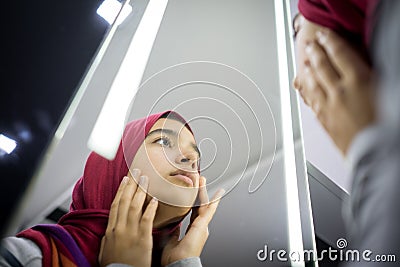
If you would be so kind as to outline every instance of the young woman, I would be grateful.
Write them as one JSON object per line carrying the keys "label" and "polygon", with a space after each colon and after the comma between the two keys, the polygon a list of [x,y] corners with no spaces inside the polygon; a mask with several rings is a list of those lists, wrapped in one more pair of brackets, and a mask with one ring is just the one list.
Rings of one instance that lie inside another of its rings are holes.
{"label": "young woman", "polygon": [[[374,98],[375,80],[368,51],[373,30],[373,23],[375,19],[375,10],[378,4],[378,0],[348,0],[344,1],[324,0],[299,0],[298,5],[300,13],[295,17],[293,24],[296,41],[297,67],[297,75],[294,81],[294,86],[299,92],[305,103],[310,106],[341,152],[345,155],[355,135],[375,121]],[[322,44],[328,35],[340,37],[340,47],[335,46],[335,51],[325,51]],[[326,56],[328,52],[335,55],[331,57]],[[345,88],[354,88],[357,90],[342,90]]]}
{"label": "young woman", "polygon": [[[167,111],[134,121],[127,125],[120,145],[114,160],[109,161],[92,152],[87,160],[83,176],[77,182],[73,192],[70,212],[63,216],[56,225],[39,225],[3,240],[3,258],[0,262],[6,266],[111,266],[115,263],[138,267],[145,266],[201,266],[199,257],[208,236],[208,225],[214,214],[223,191],[219,191],[210,203],[205,187],[205,178],[199,175],[199,153],[191,129],[182,117],[174,112]],[[180,222],[192,210],[191,224],[184,238],[178,242]],[[192,208],[197,198],[200,202],[200,207]]]}
{"label": "young woman", "polygon": [[[347,229],[347,237],[350,247],[361,253],[366,252],[372,253],[358,261],[349,261],[345,266],[398,266],[397,262],[400,255],[399,227],[400,215],[398,190],[400,182],[399,176],[400,172],[398,161],[400,157],[399,140],[398,106],[399,62],[397,55],[399,46],[398,13],[400,6],[398,1],[354,0],[337,1],[333,0],[299,0],[300,14],[294,22],[298,61],[298,74],[293,84],[302,96],[306,104],[310,105],[337,146],[346,157],[352,170],[352,187],[348,205],[345,205]],[[383,255],[391,260],[381,259]],[[377,74],[378,83],[374,82]]]}

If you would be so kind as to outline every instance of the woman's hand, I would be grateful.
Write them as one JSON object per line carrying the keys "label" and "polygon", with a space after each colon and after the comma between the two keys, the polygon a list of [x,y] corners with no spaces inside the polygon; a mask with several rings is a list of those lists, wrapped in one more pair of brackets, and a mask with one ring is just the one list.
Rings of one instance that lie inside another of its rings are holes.
{"label": "woman's hand", "polygon": [[[152,234],[153,222],[159,201],[152,199],[143,214],[142,211],[146,196],[145,190],[148,188],[148,177],[142,176],[139,181],[140,187],[138,187],[135,181],[130,177],[124,177],[117,192],[110,209],[109,220],[105,235],[102,240],[99,256],[99,260],[100,266],[105,266],[112,263],[122,263],[139,267],[146,267],[151,266],[152,246],[153,248]],[[140,174],[140,170],[134,170],[132,173],[136,180]]]}
{"label": "woman's hand", "polygon": [[375,81],[372,69],[348,43],[332,31],[324,30],[317,33],[317,41],[309,43],[306,49],[308,59],[305,79],[301,85],[295,79],[295,87],[302,90],[301,94],[306,104],[311,106],[318,119],[326,130],[342,153],[346,155],[348,148],[356,134],[375,120],[374,93],[375,85]]}
{"label": "woman's hand", "polygon": [[177,229],[164,248],[161,261],[162,266],[165,266],[176,261],[191,257],[199,257],[207,240],[209,235],[208,226],[216,211],[221,197],[225,192],[222,188],[216,193],[211,202],[209,202],[206,186],[206,182],[204,177],[200,177],[199,190],[199,199],[202,206],[192,209],[191,222],[185,235],[182,240],[178,241],[179,237],[180,229]]}

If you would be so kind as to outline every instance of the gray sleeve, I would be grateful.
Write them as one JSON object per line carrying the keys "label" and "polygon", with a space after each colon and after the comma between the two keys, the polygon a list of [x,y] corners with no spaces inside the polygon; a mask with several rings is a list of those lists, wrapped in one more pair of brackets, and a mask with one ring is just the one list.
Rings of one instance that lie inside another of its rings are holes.
{"label": "gray sleeve", "polygon": [[[386,258],[395,255],[396,260],[400,261],[400,227],[398,226],[400,221],[400,211],[399,207],[400,201],[400,151],[399,140],[392,131],[388,130],[382,125],[377,125],[366,130],[357,136],[350,148],[348,158],[352,165],[352,175],[353,179],[351,192],[349,201],[345,206],[346,214],[345,219],[347,227],[350,249],[357,249],[360,256],[360,261],[348,261],[346,266],[365,266],[369,261],[370,266],[398,266],[393,262],[377,262],[376,260],[384,254]],[[364,251],[371,251],[364,259],[363,257]]]}
{"label": "gray sleeve", "polygon": [[367,265],[365,261],[357,262],[348,262],[348,266],[398,266],[400,261],[400,130],[400,55],[399,51],[400,41],[399,15],[400,9],[400,1],[396,0],[381,1],[381,8],[378,13],[378,18],[372,38],[372,46],[374,67],[379,73],[380,80],[376,98],[377,102],[378,118],[380,125],[373,130],[356,140],[352,148],[353,182],[347,216],[349,244],[362,252],[369,249],[372,253],[371,258],[375,261],[375,255],[385,255],[393,260],[393,254],[397,262],[371,262]]}
{"label": "gray sleeve", "polygon": [[[2,240],[2,246],[6,249],[20,262],[22,266],[29,267],[42,267],[42,253],[39,247],[32,241],[28,239],[15,237],[7,237]],[[5,267],[14,267],[9,264],[0,256],[0,266]]]}
{"label": "gray sleeve", "polygon": [[382,139],[379,137],[380,133],[380,129],[378,125],[373,125],[366,128],[356,135],[349,147],[346,157],[346,161],[354,173],[356,171],[355,169],[359,164],[362,159],[365,155],[369,154],[380,145]]}
{"label": "gray sleeve", "polygon": [[118,263],[113,263],[106,266],[107,267],[134,267],[134,266],[126,264]]}
{"label": "gray sleeve", "polygon": [[[8,250],[24,267],[42,267],[42,253],[39,247],[35,243],[28,239],[15,237],[7,237],[2,240],[2,246]],[[166,267],[202,267],[201,262],[199,257],[193,257],[191,258],[183,259],[170,264]],[[0,259],[0,267],[14,267],[6,262],[1,256]],[[106,266],[108,267],[133,267],[125,264],[114,263]]]}
{"label": "gray sleeve", "polygon": [[172,263],[166,266],[169,267],[202,267],[201,261],[199,257],[191,257],[189,258],[183,259]]}
{"label": "gray sleeve", "polygon": [[[199,257],[190,257],[192,258],[188,258],[177,261],[170,264],[165,267],[202,267],[202,265]],[[132,267],[134,266],[124,264],[114,263],[106,266],[109,267]]]}

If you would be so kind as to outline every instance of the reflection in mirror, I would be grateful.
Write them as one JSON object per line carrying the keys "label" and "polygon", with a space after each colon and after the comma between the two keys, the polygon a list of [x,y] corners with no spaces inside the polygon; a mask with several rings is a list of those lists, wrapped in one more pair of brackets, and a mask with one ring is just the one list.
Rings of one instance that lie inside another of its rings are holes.
{"label": "reflection in mirror", "polygon": [[[27,227],[39,222],[56,207],[68,207],[74,184],[83,171],[88,181],[86,187],[82,181],[75,189],[72,209],[82,210],[75,192],[81,188],[92,188],[94,203],[111,203],[123,176],[130,174],[148,194],[143,200],[146,211],[152,209],[151,198],[159,199],[153,227],[164,230],[153,232],[153,267],[165,262],[165,255],[174,255],[173,249],[164,249],[165,244],[179,226],[181,239],[186,241],[185,229],[191,229],[189,213],[207,214],[204,203],[216,196],[220,203],[208,227],[210,233],[206,243],[194,242],[200,249],[203,266],[304,266],[304,262],[289,258],[289,252],[312,247],[313,237],[304,237],[305,233],[312,234],[312,222],[308,208],[307,186],[300,134],[297,117],[297,104],[289,90],[292,67],[288,62],[291,58],[291,49],[285,45],[288,37],[286,1],[254,1],[232,0],[228,5],[220,1],[169,1],[148,60],[141,83],[124,119],[127,125],[114,158],[111,162],[94,153],[86,160],[89,153],[86,143],[127,50],[140,20],[134,16],[129,17],[116,31],[107,51],[92,78],[60,142],[51,152],[48,160],[42,169],[37,183],[43,187],[33,187],[30,200],[41,205],[28,204],[23,208],[42,211],[39,216],[25,214],[17,227]],[[58,203],[46,209],[38,188],[47,188],[54,185],[52,199]],[[132,5],[134,10],[146,8],[147,1],[138,1]],[[172,118],[163,113],[166,109],[177,113]],[[136,169],[147,176],[148,180],[141,180]],[[137,183],[129,183],[125,186],[135,187]],[[277,256],[279,249],[287,253]],[[61,222],[68,222],[68,214]],[[206,187],[209,200],[204,196]],[[56,172],[60,177],[53,179]]]}

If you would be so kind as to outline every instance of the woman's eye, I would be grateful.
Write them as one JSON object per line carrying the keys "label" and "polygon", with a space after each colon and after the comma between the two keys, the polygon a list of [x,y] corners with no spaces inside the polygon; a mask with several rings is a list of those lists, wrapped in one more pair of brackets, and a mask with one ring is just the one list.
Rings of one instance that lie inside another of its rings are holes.
{"label": "woman's eye", "polygon": [[160,138],[155,141],[155,143],[159,144],[163,146],[167,146],[170,147],[171,145],[171,143],[169,139],[167,138],[163,138],[165,137],[161,138]]}

